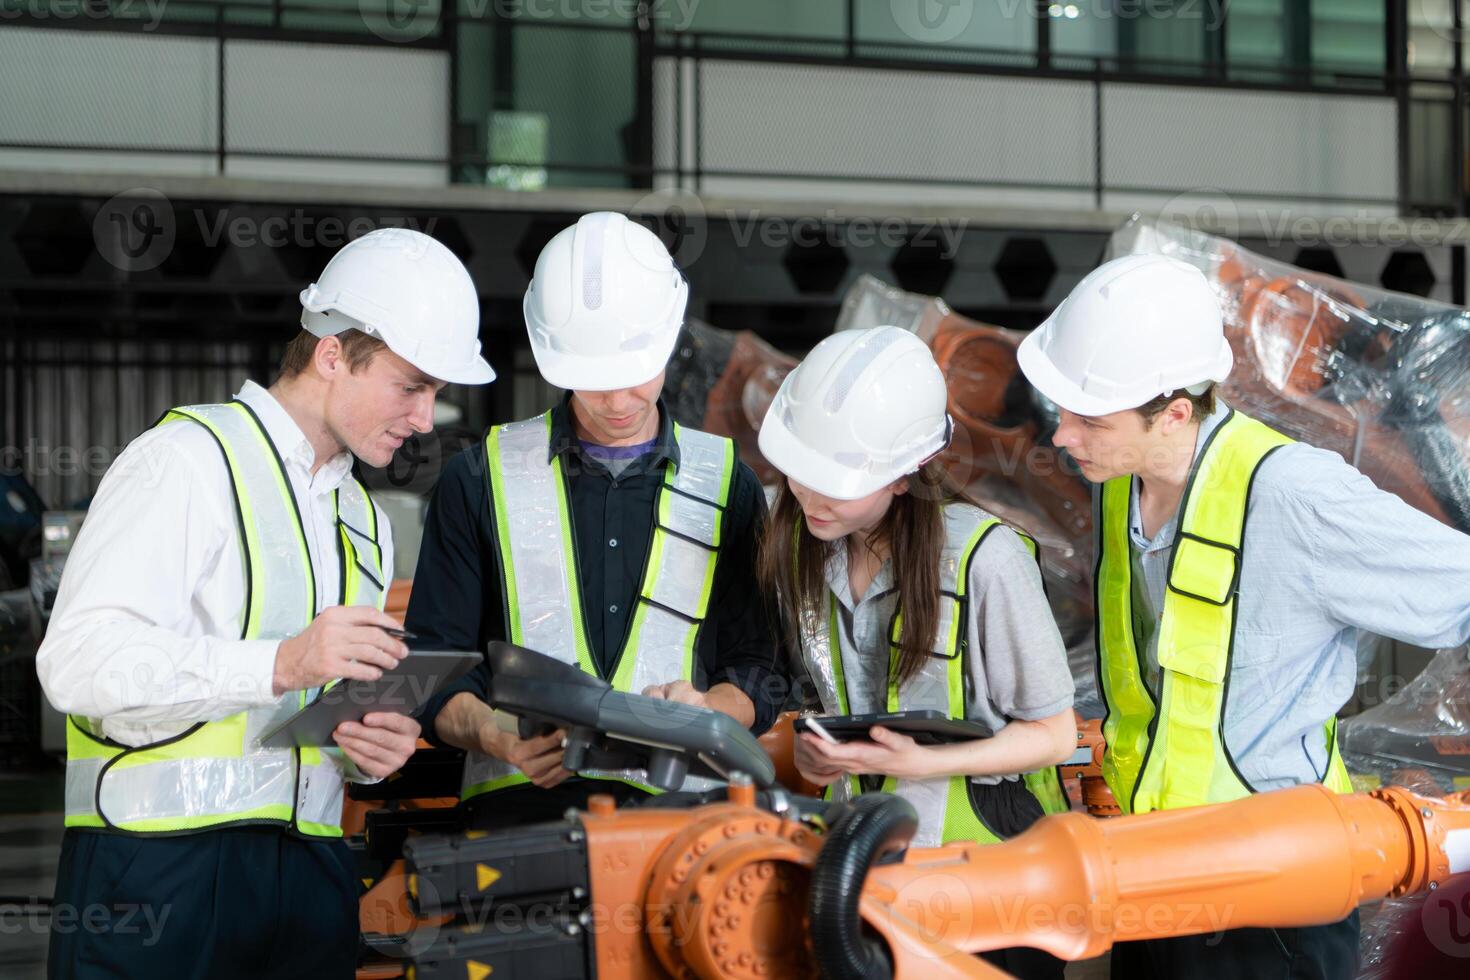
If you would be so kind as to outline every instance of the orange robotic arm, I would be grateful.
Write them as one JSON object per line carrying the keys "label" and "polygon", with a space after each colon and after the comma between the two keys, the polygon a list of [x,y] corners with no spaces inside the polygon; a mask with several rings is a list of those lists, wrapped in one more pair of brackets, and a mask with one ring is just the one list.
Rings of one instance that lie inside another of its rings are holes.
{"label": "orange robotic arm", "polygon": [[692,806],[652,805],[620,809],[605,795],[559,822],[458,838],[421,838],[407,848],[406,890],[434,930],[411,956],[410,980],[516,975],[521,977],[595,975],[605,980],[700,977],[749,979],[820,975],[830,980],[892,976],[928,980],[1003,976],[974,953],[1030,945],[1069,960],[1098,956],[1120,941],[1203,934],[1244,927],[1313,925],[1339,921],[1365,902],[1435,889],[1449,877],[1470,870],[1470,793],[1434,800],[1395,786],[1362,795],[1337,795],[1320,786],[1300,786],[1212,806],[1100,820],[1078,812],[1049,816],[1007,843],[903,850],[914,830],[913,808],[898,795],[870,794],[837,809],[771,789],[762,794],[737,773],[725,801]]}
{"label": "orange robotic arm", "polygon": [[[1250,926],[1300,926],[1338,921],[1364,902],[1432,888],[1470,866],[1470,794],[1437,801],[1394,788],[1342,797],[1317,786],[1304,786],[1208,807],[1099,820],[1077,813],[1048,817],[1011,842],[907,851],[901,862],[867,867],[858,910],[864,923],[883,938],[897,978],[994,977],[1001,975],[971,953],[1028,944],[1070,960],[1098,956],[1118,941],[1204,933]],[[753,790],[736,787],[730,802],[691,810],[616,811],[603,799],[584,818],[592,887],[597,975],[603,978],[685,976],[732,978],[812,974],[831,953],[811,919],[819,853],[833,838],[753,806]]]}
{"label": "orange robotic arm", "polygon": [[1252,926],[1302,926],[1339,921],[1363,903],[1438,887],[1449,875],[1470,869],[1470,794],[1439,801],[1392,787],[1364,795],[1339,796],[1319,786],[1303,786],[1213,806],[1098,821],[1076,813],[1046,818],[1017,839],[996,845],[909,851],[902,864],[874,867],[864,890],[864,918],[888,938],[903,929],[969,953],[1017,945],[1036,946],[1069,960],[1098,956],[1118,941],[1207,933]]}

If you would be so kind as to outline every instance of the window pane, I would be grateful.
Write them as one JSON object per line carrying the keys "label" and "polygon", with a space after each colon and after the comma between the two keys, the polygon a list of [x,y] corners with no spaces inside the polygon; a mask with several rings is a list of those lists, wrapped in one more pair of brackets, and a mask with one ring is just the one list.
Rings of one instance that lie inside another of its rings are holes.
{"label": "window pane", "polygon": [[1415,206],[1436,209],[1452,209],[1455,204],[1455,155],[1453,147],[1453,116],[1455,104],[1441,87],[1416,85],[1412,87],[1406,124],[1409,147],[1408,186],[1409,200]]}
{"label": "window pane", "polygon": [[[675,29],[703,33],[738,33],[832,39],[846,37],[846,0],[740,0],[734,3],[705,2],[692,4],[689,25],[675,24]],[[669,26],[667,17],[659,26]]]}
{"label": "window pane", "polygon": [[[934,57],[945,58],[944,48],[976,48],[999,52],[1034,52],[1036,41],[1036,17],[1031,0],[1009,0],[999,3],[933,3],[929,0],[898,2],[891,0],[856,0],[856,35],[863,42],[889,42],[906,45],[922,44],[934,48]],[[904,54],[910,57],[924,57],[923,52],[908,48]]]}
{"label": "window pane", "polygon": [[1311,59],[1314,67],[1359,72],[1382,73],[1385,68],[1385,4],[1380,0],[1313,0],[1311,15]]}
{"label": "window pane", "polygon": [[1206,41],[1208,32],[1219,29],[1218,14],[1212,13],[1212,4],[1181,1],[1168,7],[1156,3],[1151,7],[1158,13],[1149,17],[1138,18],[1129,26],[1135,33],[1134,54],[1146,70],[1199,72],[1208,60]]}
{"label": "window pane", "polygon": [[457,153],[489,162],[456,168],[456,180],[515,189],[536,189],[541,186],[629,186],[626,132],[634,116],[636,59],[632,32],[613,23],[604,31],[517,20],[513,23],[478,21],[461,24],[455,139]]}
{"label": "window pane", "polygon": [[1423,74],[1442,74],[1452,70],[1454,61],[1453,34],[1453,0],[1411,0],[1408,11],[1409,29],[1408,65],[1411,71]]}
{"label": "window pane", "polygon": [[1051,47],[1054,55],[1076,55],[1113,58],[1119,54],[1119,19],[1113,15],[1107,6],[1090,0],[1079,2],[1062,2],[1050,3],[1047,8],[1051,29]]}
{"label": "window pane", "polygon": [[1230,62],[1230,76],[1239,75],[1238,68],[1279,68],[1288,62],[1288,42],[1289,26],[1286,20],[1285,0],[1236,0],[1230,6],[1230,23],[1225,35],[1226,60]]}

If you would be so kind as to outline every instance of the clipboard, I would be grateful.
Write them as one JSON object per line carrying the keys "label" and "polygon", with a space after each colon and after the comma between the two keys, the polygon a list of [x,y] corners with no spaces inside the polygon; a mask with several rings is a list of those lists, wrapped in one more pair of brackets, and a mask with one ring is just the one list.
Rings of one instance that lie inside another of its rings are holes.
{"label": "clipboard", "polygon": [[330,747],[336,745],[331,735],[339,724],[350,721],[358,722],[368,713],[387,711],[408,715],[414,714],[436,693],[471,670],[482,662],[482,655],[476,652],[412,650],[393,670],[385,672],[377,681],[346,680],[325,688],[314,700],[258,737],[255,744],[261,748]]}

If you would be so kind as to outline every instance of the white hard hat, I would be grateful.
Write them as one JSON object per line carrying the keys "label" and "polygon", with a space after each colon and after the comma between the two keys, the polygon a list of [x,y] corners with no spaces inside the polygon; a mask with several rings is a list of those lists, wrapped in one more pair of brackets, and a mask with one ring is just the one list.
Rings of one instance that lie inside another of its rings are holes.
{"label": "white hard hat", "polygon": [[662,242],[652,231],[615,212],[597,212],[585,215],[551,239],[540,254],[522,305],[532,351],[541,375],[548,383],[563,389],[599,391],[636,387],[650,380],[666,367],[682,325],[688,296],[687,283]]}
{"label": "white hard hat", "polygon": [[758,442],[762,455],[782,474],[828,498],[843,500],[859,499],[914,471],[947,446],[952,432],[945,379],[927,346],[911,332],[891,325],[867,329],[842,331],[825,339],[785,378],[761,424]]}
{"label": "white hard hat", "polygon": [[1199,395],[1213,382],[1224,382],[1234,361],[1225,336],[1220,303],[1202,272],[1181,260],[1159,255],[1130,255],[1108,262],[1087,275],[1042,325],[1025,338],[1018,349],[1018,363],[1028,380],[1043,396],[1074,414],[1094,417],[1138,407],[1158,396],[1186,388]]}
{"label": "white hard hat", "polygon": [[316,282],[301,292],[302,327],[318,337],[334,336],[352,328],[381,339],[391,350],[425,374],[444,382],[479,385],[494,380],[495,372],[481,356],[478,295],[467,269],[449,249],[426,234],[403,228],[380,228],[348,243],[333,256]]}

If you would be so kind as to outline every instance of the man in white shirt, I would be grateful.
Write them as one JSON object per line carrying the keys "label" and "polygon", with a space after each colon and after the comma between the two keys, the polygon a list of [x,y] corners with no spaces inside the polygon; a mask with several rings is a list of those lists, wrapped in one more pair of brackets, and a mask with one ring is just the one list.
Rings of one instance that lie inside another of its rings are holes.
{"label": "man in white shirt", "polygon": [[249,381],[231,403],[177,408],[128,446],[103,480],[66,568],[37,665],[49,701],[69,715],[66,826],[54,905],[49,970],[50,977],[351,977],[357,960],[356,877],[339,828],[344,780],[373,781],[396,771],[412,753],[420,727],[406,715],[382,711],[337,727],[334,748],[265,749],[255,738],[308,701],[320,687],[344,678],[375,679],[408,653],[382,609],[393,561],[390,525],[352,471],[354,458],[384,466],[405,437],[431,428],[434,397],[446,382],[486,383],[495,376],[478,351],[478,298],[467,271],[443,245],[417,232],[388,228],[344,246],[303,296],[303,330],[287,348],[280,377],[269,390]]}

